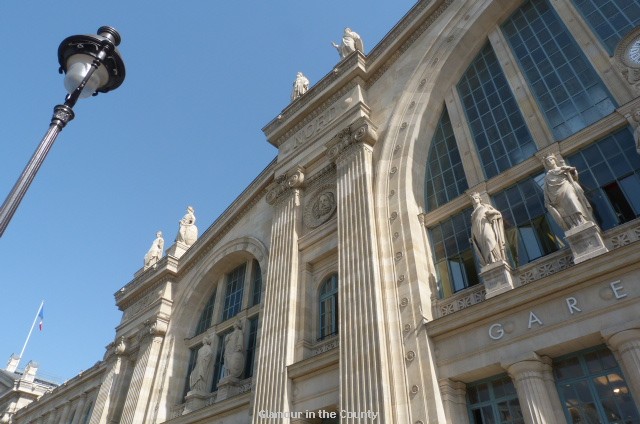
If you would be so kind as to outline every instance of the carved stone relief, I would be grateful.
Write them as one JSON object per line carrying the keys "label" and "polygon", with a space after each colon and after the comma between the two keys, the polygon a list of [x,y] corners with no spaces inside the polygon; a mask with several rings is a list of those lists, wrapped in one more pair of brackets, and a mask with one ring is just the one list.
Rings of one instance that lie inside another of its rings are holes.
{"label": "carved stone relief", "polygon": [[310,197],[304,212],[304,223],[309,228],[316,228],[329,220],[335,213],[337,205],[336,198],[336,192],[335,185],[331,184],[326,184],[317,189]]}

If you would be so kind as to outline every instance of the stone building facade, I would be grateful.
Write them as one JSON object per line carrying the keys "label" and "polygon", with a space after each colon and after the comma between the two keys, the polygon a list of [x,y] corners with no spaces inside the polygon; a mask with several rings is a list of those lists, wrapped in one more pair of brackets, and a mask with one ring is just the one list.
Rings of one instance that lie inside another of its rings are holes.
{"label": "stone building facade", "polygon": [[[419,1],[368,55],[356,50],[341,60],[329,74],[296,99],[262,130],[279,155],[187,250],[174,247],[153,267],[140,272],[114,296],[124,316],[101,362],[10,417],[17,424],[185,423],[489,423],[640,422],[640,155],[638,151],[640,104],[640,5],[628,0],[433,0]],[[589,233],[564,232],[545,206],[543,158],[552,153],[563,164],[575,167],[595,217]],[[479,264],[471,245],[471,192],[501,212],[504,224],[506,259],[497,272]],[[241,355],[228,360],[228,342],[238,321],[242,330]],[[194,374],[205,388],[195,390]],[[242,361],[236,373],[228,363]]]}

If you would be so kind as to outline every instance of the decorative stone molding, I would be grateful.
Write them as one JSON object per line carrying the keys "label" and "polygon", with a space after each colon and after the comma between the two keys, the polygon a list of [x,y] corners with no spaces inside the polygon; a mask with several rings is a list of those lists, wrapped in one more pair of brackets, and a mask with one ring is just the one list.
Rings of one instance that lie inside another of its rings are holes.
{"label": "decorative stone molding", "polygon": [[377,136],[376,129],[370,121],[366,117],[361,117],[349,126],[341,131],[326,144],[327,150],[327,157],[332,161],[337,162],[346,158],[351,146],[362,143],[369,146],[373,146],[377,140]]}
{"label": "decorative stone molding", "polygon": [[[373,85],[402,55],[436,20],[446,10],[453,0],[445,0],[440,6],[427,16],[425,20],[416,30],[412,32],[409,38],[405,41],[394,51],[393,55],[382,64],[367,81],[367,87]],[[399,37],[406,30],[409,23],[414,21],[410,17],[411,15],[415,16],[420,14],[427,8],[433,6],[434,2],[430,1],[418,2],[414,8],[409,12],[407,17],[401,21],[399,25],[393,29],[391,33],[380,42],[369,54],[367,58],[367,63],[370,64],[374,62],[386,51],[390,51],[390,47]]]}
{"label": "decorative stone molding", "polygon": [[298,165],[293,169],[285,174],[281,175],[275,179],[275,181],[268,189],[266,200],[270,205],[275,205],[280,200],[284,198],[286,193],[287,193],[292,189],[301,187],[304,181],[304,168]]}
{"label": "decorative stone molding", "polygon": [[627,83],[636,90],[640,90],[640,64],[638,61],[637,57],[632,57],[633,55],[630,51],[632,47],[637,45],[640,40],[640,26],[630,32],[619,42],[611,59],[618,71],[624,78]]}

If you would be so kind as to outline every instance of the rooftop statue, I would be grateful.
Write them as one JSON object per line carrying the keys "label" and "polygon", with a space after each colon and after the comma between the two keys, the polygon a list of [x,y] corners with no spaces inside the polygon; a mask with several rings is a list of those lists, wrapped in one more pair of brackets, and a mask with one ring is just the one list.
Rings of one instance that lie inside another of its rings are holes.
{"label": "rooftop statue", "polygon": [[184,216],[179,222],[179,230],[178,234],[176,238],[176,242],[180,242],[190,247],[197,239],[198,235],[198,230],[195,224],[196,220],[194,213],[194,210],[192,206],[188,206],[187,212]]}
{"label": "rooftop statue", "polygon": [[304,76],[302,72],[298,72],[295,80],[293,84],[293,87],[291,95],[291,101],[293,101],[300,97],[308,91],[309,85],[309,80]]}
{"label": "rooftop statue", "polygon": [[153,242],[150,248],[144,258],[144,271],[150,267],[155,266],[162,256],[163,255],[164,241],[162,232],[158,231],[156,234],[156,238]]}
{"label": "rooftop statue", "polygon": [[364,54],[364,49],[363,42],[360,36],[349,28],[345,28],[341,44],[339,45],[332,41],[332,45],[337,49],[341,59],[343,59],[353,52],[353,51],[358,50]]}

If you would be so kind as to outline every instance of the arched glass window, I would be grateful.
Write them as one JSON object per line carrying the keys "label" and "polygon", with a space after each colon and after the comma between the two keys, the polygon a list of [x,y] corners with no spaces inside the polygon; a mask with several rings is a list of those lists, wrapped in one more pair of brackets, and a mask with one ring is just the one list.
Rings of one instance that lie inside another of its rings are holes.
{"label": "arched glass window", "polygon": [[253,260],[253,274],[254,272],[253,281],[253,289],[252,293],[250,306],[254,306],[260,303],[261,298],[262,286],[262,274],[260,266],[257,260]]}
{"label": "arched glass window", "polygon": [[556,140],[561,140],[577,132],[607,115],[615,110],[615,102],[584,54],[546,0],[529,0],[512,15],[502,26],[503,31],[542,111],[550,126]]}
{"label": "arched glass window", "polygon": [[320,324],[319,328],[320,334],[319,340],[338,333],[338,274],[333,274],[322,283],[319,292],[319,316]]}
{"label": "arched glass window", "polygon": [[602,229],[608,229],[636,218],[640,216],[640,158],[635,149],[635,144],[631,130],[627,127],[612,134],[566,158],[569,164],[576,167],[579,172],[580,182],[593,208],[595,217]]}
{"label": "arched glass window", "polygon": [[506,79],[495,54],[488,42],[465,72],[457,86],[468,121],[486,177],[491,178],[530,157],[537,149],[526,125],[517,103],[507,83]]}
{"label": "arched glass window", "polygon": [[640,24],[640,3],[634,0],[573,0],[573,2],[605,47],[610,55],[613,55],[617,43],[632,29]]}
{"label": "arched glass window", "polygon": [[448,113],[445,107],[434,134],[429,150],[425,180],[425,188],[426,210],[431,211],[455,198],[465,191],[468,187],[464,171]]}
{"label": "arched glass window", "polygon": [[545,173],[522,181],[493,196],[492,199],[497,209],[502,213],[509,256],[515,266],[519,266],[555,251],[564,246],[563,238],[564,233],[549,215],[544,204],[544,197],[543,186]]}
{"label": "arched glass window", "polygon": [[246,266],[246,262],[229,273],[226,278],[227,282],[224,302],[223,317],[222,316],[223,321],[233,317],[240,311],[242,303],[244,284]]}
{"label": "arched glass window", "polygon": [[470,216],[472,212],[471,208],[465,210],[429,229],[429,234],[434,254],[434,261],[439,294],[441,298],[447,297],[458,291],[479,283],[475,261],[469,239],[471,232]]}
{"label": "arched glass window", "polygon": [[199,335],[205,331],[210,327],[212,323],[213,311],[215,303],[216,295],[216,291],[215,288],[203,310],[201,314],[200,318],[196,327],[195,335]]}

